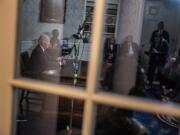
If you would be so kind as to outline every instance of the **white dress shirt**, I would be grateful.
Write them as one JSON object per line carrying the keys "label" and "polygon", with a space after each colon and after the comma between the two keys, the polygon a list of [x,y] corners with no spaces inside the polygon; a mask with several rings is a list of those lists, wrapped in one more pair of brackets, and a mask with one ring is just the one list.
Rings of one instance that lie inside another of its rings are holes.
{"label": "white dress shirt", "polygon": [[128,54],[129,55],[133,55],[134,53],[132,46],[132,45],[131,41],[129,44],[128,42],[128,49],[129,47]]}

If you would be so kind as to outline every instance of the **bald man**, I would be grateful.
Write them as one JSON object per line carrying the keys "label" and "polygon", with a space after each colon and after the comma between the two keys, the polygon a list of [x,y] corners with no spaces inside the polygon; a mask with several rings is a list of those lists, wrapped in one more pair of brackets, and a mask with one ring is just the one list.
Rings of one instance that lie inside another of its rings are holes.
{"label": "bald man", "polygon": [[51,46],[50,42],[50,38],[46,35],[42,35],[39,37],[38,44],[34,50],[33,50],[29,61],[28,70],[33,73],[35,74],[39,74],[41,73],[50,67],[55,67],[59,66],[58,63],[59,62],[52,62],[52,60],[50,60],[50,58],[47,53],[46,50],[47,49]]}

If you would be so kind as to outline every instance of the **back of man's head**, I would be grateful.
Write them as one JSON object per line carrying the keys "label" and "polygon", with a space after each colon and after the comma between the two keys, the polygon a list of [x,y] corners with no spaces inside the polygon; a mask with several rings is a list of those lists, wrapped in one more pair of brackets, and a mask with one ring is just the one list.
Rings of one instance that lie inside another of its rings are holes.
{"label": "back of man's head", "polygon": [[54,29],[53,31],[52,29],[52,33],[53,37],[58,37],[59,36],[59,32],[58,29]]}
{"label": "back of man's head", "polygon": [[164,23],[165,22],[161,21],[158,23],[158,29],[162,30],[163,28],[164,30]]}
{"label": "back of man's head", "polygon": [[45,49],[49,48],[50,46],[50,38],[46,35],[44,34],[40,36],[38,41],[39,45],[40,45]]}

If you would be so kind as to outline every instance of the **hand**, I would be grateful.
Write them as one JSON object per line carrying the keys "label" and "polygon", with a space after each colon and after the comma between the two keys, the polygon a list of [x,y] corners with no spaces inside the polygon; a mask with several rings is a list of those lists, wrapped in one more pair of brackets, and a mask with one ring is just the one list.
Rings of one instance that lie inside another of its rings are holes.
{"label": "hand", "polygon": [[62,66],[66,64],[66,60],[61,60],[63,61],[59,61],[58,63],[61,67]]}
{"label": "hand", "polygon": [[168,41],[164,38],[162,38],[162,41],[164,42]]}
{"label": "hand", "polygon": [[159,51],[156,51],[158,50],[154,48],[153,51],[155,53],[159,53]]}
{"label": "hand", "polygon": [[113,58],[113,54],[110,54],[108,58],[108,59],[112,59]]}
{"label": "hand", "polygon": [[177,60],[175,59],[177,58],[173,57],[169,60],[173,62]]}
{"label": "hand", "polygon": [[57,56],[56,61],[58,61],[58,62],[63,60],[63,56],[59,57],[58,58]]}
{"label": "hand", "polygon": [[56,60],[59,64],[61,66],[65,65],[66,61],[65,61],[64,57],[58,57]]}

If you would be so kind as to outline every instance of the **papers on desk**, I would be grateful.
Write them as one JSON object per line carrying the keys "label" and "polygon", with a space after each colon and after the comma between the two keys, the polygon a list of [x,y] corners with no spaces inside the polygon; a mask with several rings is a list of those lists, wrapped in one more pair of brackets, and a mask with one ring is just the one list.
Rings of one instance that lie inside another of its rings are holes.
{"label": "papers on desk", "polygon": [[51,70],[47,70],[42,73],[48,75],[54,75],[52,76],[59,75],[60,71],[59,73],[59,70],[53,69]]}

